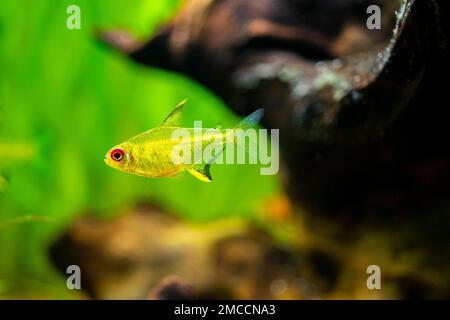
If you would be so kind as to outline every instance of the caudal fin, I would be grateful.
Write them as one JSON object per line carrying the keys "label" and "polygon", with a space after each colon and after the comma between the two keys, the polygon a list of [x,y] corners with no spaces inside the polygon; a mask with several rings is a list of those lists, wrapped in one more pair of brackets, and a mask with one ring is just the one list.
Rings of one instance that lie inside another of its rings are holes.
{"label": "caudal fin", "polygon": [[259,123],[263,117],[264,115],[264,109],[260,108],[255,111],[251,114],[245,118],[235,126],[235,129],[242,129],[244,130],[253,127]]}
{"label": "caudal fin", "polygon": [[[249,139],[249,144],[250,145],[246,146],[246,141],[245,136],[247,131],[255,126],[260,122],[264,115],[264,109],[260,108],[255,111],[240,122],[236,126],[233,131],[233,135],[231,136],[229,141],[233,143],[240,149],[249,155],[249,159],[257,159],[257,141],[254,139]],[[256,139],[256,134],[254,134]]]}

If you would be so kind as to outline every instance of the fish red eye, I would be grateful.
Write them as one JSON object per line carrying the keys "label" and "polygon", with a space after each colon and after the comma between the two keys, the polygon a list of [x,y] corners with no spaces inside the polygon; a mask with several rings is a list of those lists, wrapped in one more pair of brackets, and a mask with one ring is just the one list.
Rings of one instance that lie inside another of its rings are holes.
{"label": "fish red eye", "polygon": [[111,152],[111,159],[115,161],[121,161],[123,159],[124,155],[124,151],[121,149],[116,149]]}

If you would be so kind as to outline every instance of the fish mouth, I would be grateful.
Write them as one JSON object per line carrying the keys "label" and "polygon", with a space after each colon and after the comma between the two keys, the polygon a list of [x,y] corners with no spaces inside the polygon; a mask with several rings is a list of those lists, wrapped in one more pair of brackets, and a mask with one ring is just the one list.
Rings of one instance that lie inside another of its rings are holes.
{"label": "fish mouth", "polygon": [[109,160],[108,156],[109,152],[105,154],[104,158],[104,162],[109,165]]}

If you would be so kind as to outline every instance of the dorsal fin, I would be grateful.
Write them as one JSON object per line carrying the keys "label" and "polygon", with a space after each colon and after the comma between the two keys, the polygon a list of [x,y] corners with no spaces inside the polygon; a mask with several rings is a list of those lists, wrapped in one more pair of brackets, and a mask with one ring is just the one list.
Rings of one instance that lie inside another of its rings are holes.
{"label": "dorsal fin", "polygon": [[188,169],[186,170],[190,173],[195,177],[200,180],[204,182],[211,182],[212,178],[210,172],[210,166],[212,166],[209,163],[205,164],[201,164],[195,165]]}
{"label": "dorsal fin", "polygon": [[185,98],[183,101],[179,103],[175,109],[168,115],[161,125],[161,126],[166,127],[176,127],[180,126],[181,122],[181,117],[183,109],[184,106],[187,100]]}

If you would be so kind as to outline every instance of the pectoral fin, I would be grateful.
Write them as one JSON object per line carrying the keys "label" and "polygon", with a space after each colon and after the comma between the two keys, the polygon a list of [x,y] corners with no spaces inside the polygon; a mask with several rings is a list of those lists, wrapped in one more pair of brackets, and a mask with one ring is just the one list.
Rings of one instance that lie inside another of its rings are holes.
{"label": "pectoral fin", "polygon": [[177,106],[166,118],[161,125],[161,126],[166,127],[176,127],[180,126],[181,122],[181,117],[184,105],[185,105],[186,101],[186,99],[185,99],[177,105]]}
{"label": "pectoral fin", "polygon": [[190,173],[195,177],[200,180],[204,182],[211,182],[212,178],[210,172],[210,164],[198,164],[200,165],[196,165],[186,170]]}

